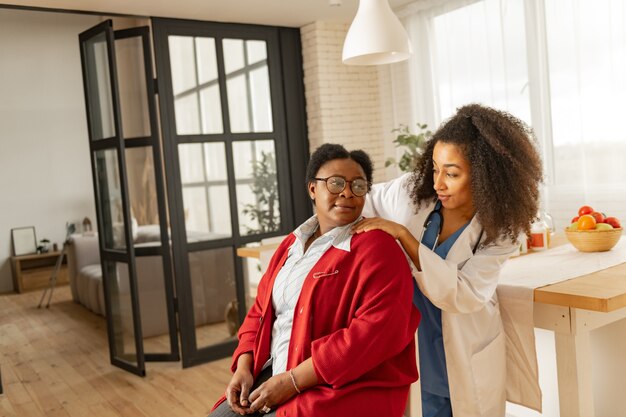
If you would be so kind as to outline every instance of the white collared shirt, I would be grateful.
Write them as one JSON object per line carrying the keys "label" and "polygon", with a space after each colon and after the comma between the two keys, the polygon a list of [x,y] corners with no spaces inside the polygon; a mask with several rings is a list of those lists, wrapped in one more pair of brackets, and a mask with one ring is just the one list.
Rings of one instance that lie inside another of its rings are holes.
{"label": "white collared shirt", "polygon": [[276,319],[273,324],[271,346],[271,356],[273,375],[285,372],[295,309],[305,278],[324,253],[332,246],[338,249],[350,252],[351,237],[351,226],[362,218],[360,217],[354,222],[345,226],[334,228],[318,238],[310,245],[305,254],[304,249],[306,242],[319,226],[317,216],[313,215],[293,232],[296,238],[289,250],[287,260],[276,277],[272,292],[272,301]]}

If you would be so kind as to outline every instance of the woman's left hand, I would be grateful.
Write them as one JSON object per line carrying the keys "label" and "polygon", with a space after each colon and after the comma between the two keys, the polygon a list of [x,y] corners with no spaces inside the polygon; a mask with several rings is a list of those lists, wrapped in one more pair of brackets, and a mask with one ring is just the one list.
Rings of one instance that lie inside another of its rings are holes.
{"label": "woman's left hand", "polygon": [[352,232],[357,234],[373,230],[380,230],[384,231],[389,234],[397,240],[400,236],[406,229],[403,225],[384,219],[377,217],[363,219],[352,227]]}
{"label": "woman's left hand", "polygon": [[251,403],[248,413],[254,413],[266,407],[273,409],[282,404],[291,398],[297,393],[293,385],[288,372],[285,372],[272,377],[262,384],[249,395],[249,400]]}

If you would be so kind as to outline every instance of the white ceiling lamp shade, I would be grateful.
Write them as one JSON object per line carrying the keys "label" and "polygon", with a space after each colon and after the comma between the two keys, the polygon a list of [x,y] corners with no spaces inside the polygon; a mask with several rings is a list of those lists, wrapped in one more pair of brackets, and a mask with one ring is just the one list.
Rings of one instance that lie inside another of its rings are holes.
{"label": "white ceiling lamp shade", "polygon": [[390,8],[387,0],[360,0],[357,13],[348,31],[344,44],[342,58],[343,63],[347,65],[377,65],[388,64],[405,60],[409,58],[412,52],[411,45],[406,32],[400,21]]}

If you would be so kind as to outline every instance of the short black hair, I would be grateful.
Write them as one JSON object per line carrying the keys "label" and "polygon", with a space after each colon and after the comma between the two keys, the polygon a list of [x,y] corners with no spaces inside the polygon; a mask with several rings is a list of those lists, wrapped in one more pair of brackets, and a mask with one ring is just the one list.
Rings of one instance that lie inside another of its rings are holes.
{"label": "short black hair", "polygon": [[351,159],[360,165],[364,172],[367,180],[371,185],[373,178],[373,164],[368,154],[361,150],[347,151],[342,145],[336,144],[332,144],[326,143],[317,148],[311,156],[307,166],[306,173],[305,184],[307,187],[309,183],[313,181],[322,165],[329,161],[337,159]]}

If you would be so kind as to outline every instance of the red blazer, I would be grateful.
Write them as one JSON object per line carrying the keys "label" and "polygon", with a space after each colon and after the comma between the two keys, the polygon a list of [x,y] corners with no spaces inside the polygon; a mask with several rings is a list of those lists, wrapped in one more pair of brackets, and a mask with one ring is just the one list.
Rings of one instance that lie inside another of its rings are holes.
{"label": "red blazer", "polygon": [[[363,417],[399,417],[403,415],[411,383],[418,379],[415,348],[415,334],[421,315],[412,303],[413,279],[405,256],[395,240],[385,232],[376,230],[352,236],[350,253],[330,246],[306,277],[296,306],[287,364],[287,369],[293,368],[311,356],[320,384],[304,391],[278,407],[277,417],[344,417],[352,415]],[[257,378],[270,355],[272,327],[275,318],[271,298],[275,277],[287,258],[289,248],[296,238],[291,233],[279,246],[259,284],[257,298],[239,331],[239,344],[233,356],[232,371],[236,369],[238,356],[251,351],[254,359],[253,376]],[[215,406],[225,400],[224,396]]]}

